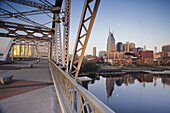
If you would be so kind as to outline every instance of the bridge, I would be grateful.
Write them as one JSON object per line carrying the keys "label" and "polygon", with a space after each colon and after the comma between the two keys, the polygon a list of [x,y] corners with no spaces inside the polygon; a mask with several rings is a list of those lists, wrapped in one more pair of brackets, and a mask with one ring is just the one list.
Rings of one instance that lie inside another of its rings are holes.
{"label": "bridge", "polygon": [[[10,10],[4,8],[0,8],[0,29],[4,32],[0,32],[0,37],[12,38],[10,43],[6,52],[3,56],[3,60],[7,60],[6,59],[11,51],[11,57],[28,57],[30,47],[34,47],[37,51],[35,58],[39,55],[37,47],[42,46],[48,50],[48,56],[47,54],[49,68],[54,86],[57,98],[59,103],[58,105],[63,113],[77,113],[112,113],[113,111],[103,103],[87,90],[80,85],[77,81],[77,79],[87,45],[92,29],[98,9],[101,0],[84,0],[84,4],[78,29],[72,57],[70,63],[68,58],[69,50],[69,45],[70,23],[71,0],[56,0],[54,4],[46,0],[33,1],[29,0],[1,0],[0,2],[2,2],[12,9],[14,12],[8,11]],[[42,23],[36,22],[29,18],[29,16],[34,15],[39,15],[41,14],[45,14],[52,20],[43,24]],[[18,4],[23,7],[28,6],[34,10],[25,11],[23,12],[19,10],[12,5],[13,3]],[[7,21],[5,20],[10,20],[12,18],[19,19],[19,23],[15,22]],[[51,29],[45,25],[52,23]],[[63,28],[63,39],[61,33],[61,28]],[[19,52],[16,51],[18,47]]]}

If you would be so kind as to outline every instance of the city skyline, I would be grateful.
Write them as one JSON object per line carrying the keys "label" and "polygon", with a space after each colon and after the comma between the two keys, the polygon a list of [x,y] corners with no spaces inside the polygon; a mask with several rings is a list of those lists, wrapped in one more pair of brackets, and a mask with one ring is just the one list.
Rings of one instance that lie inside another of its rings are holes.
{"label": "city skyline", "polygon": [[[154,46],[157,46],[158,50],[158,52],[162,50],[162,46],[170,44],[170,13],[169,9],[170,5],[170,1],[166,0],[143,0],[139,1],[133,0],[109,0],[109,2],[107,1],[101,1],[101,3],[99,7],[99,12],[97,13],[97,17],[95,21],[89,42],[87,48],[86,54],[91,54],[92,52],[92,48],[94,45],[97,49],[97,53],[104,50],[106,51],[107,45],[107,38],[109,34],[108,33],[109,27],[113,32],[114,30],[114,34],[116,42],[132,42],[136,44],[136,47],[142,47],[143,49],[144,45],[146,45],[146,49],[153,50],[154,50]],[[79,15],[79,10],[73,9],[73,13],[75,10]],[[78,18],[74,23],[79,22],[79,17],[75,17]],[[77,3],[78,8],[80,8],[80,2]],[[76,16],[76,14],[72,14],[72,18]],[[72,29],[72,34],[74,30],[76,33],[77,31]],[[77,35],[75,34],[71,36],[75,37]],[[75,41],[70,41],[73,42]]]}
{"label": "city skyline", "polygon": [[[92,52],[92,47],[96,47],[97,49],[96,54],[100,51],[106,50],[107,46],[107,40],[109,27],[114,33],[116,43],[119,42],[125,43],[126,42],[132,42],[136,44],[136,47],[144,47],[144,45],[146,45],[146,49],[153,50],[156,45],[158,47],[157,52],[161,51],[163,45],[167,45],[170,44],[170,13],[169,9],[170,5],[170,1],[168,0],[144,0],[140,1],[132,0],[114,0],[104,1],[102,0],[97,15],[89,41],[85,55],[86,54],[91,54]],[[72,54],[78,27],[81,14],[81,9],[83,8],[83,1],[75,2],[77,1],[72,1],[71,8],[72,12],[71,14],[70,47],[70,54]],[[5,39],[5,41],[0,40],[0,42],[1,47],[4,43],[6,43],[8,39]],[[3,2],[0,2],[0,6],[5,7]],[[43,19],[48,19],[50,20],[47,16]],[[17,7],[18,9],[22,9],[23,8]],[[51,25],[48,26],[51,27]],[[42,21],[44,20],[39,20]]]}

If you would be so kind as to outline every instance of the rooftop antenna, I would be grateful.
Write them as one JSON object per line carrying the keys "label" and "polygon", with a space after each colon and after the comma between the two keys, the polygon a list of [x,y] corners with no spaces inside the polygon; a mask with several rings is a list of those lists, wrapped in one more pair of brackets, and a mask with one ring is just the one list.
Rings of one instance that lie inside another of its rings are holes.
{"label": "rooftop antenna", "polygon": [[109,28],[109,38],[111,34],[110,30],[110,26]]}
{"label": "rooftop antenna", "polygon": [[156,55],[157,52],[157,46],[154,47],[155,53]]}
{"label": "rooftop antenna", "polygon": [[146,50],[146,45],[144,45],[144,50]]}

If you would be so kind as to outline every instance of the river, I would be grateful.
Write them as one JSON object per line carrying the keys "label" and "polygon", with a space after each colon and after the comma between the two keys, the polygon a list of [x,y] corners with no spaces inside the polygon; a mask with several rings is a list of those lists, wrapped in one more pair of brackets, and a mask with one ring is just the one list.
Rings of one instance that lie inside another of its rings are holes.
{"label": "river", "polygon": [[115,77],[105,77],[105,78],[101,76],[96,80],[92,81],[88,86],[88,90],[104,103],[117,113],[170,113],[170,75],[157,75],[145,74],[141,73],[139,74],[128,74],[122,75]]}

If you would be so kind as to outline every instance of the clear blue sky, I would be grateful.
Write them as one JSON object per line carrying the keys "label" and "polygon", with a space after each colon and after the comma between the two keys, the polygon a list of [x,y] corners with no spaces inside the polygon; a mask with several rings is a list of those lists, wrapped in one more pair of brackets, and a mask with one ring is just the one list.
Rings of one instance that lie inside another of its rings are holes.
{"label": "clear blue sky", "polygon": [[[95,22],[93,28],[86,52],[86,54],[92,54],[92,50],[93,46],[97,46],[97,55],[100,50],[106,50],[107,39],[109,31],[109,26],[112,32],[113,30],[116,41],[116,43],[120,41],[124,43],[127,41],[132,42],[133,42],[138,46],[143,47],[145,44],[147,49],[153,50],[155,45],[156,46],[158,47],[158,51],[162,51],[161,50],[162,45],[170,44],[170,0],[101,0],[101,1]],[[77,33],[79,23],[82,10],[83,6],[84,0],[72,0],[71,7],[71,20],[70,43],[70,52],[72,55],[72,51],[74,47],[75,40]],[[40,19],[44,23],[51,20],[46,16],[45,15],[44,20]],[[4,5],[1,0],[1,2],[0,6],[4,6]],[[18,9],[23,9],[17,5],[16,5]],[[30,17],[34,19],[36,18],[34,17]]]}

